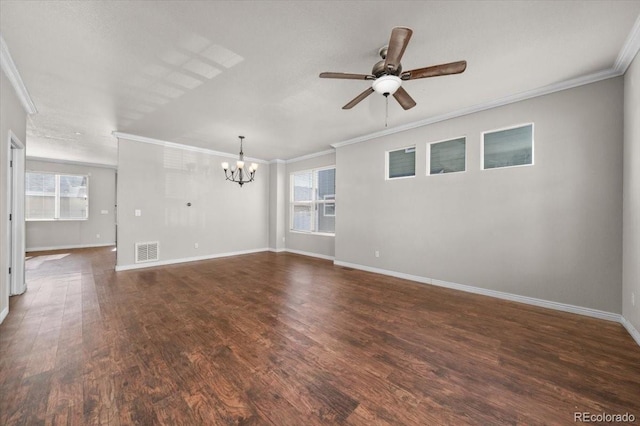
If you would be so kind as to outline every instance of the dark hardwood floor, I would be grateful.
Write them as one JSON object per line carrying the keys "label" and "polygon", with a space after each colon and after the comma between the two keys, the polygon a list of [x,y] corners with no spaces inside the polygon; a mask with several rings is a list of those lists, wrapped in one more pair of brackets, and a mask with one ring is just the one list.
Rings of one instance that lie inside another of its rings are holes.
{"label": "dark hardwood floor", "polygon": [[126,272],[114,272],[115,254],[111,248],[31,253],[27,264],[28,292],[10,299],[10,314],[0,326],[0,424],[134,424],[201,425],[250,424],[299,425],[342,424],[364,425],[503,424],[574,424],[574,412],[632,414],[640,422],[640,348],[620,324],[529,306],[334,266],[331,262],[290,254],[263,253]]}

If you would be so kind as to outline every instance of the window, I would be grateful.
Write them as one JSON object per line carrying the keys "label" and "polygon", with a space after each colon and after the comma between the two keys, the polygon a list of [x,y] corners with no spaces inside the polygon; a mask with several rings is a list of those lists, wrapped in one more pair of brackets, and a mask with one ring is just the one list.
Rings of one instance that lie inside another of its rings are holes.
{"label": "window", "polygon": [[25,181],[26,196],[25,201],[25,220],[83,220],[88,219],[88,175],[69,175],[39,172],[26,172]]}
{"label": "window", "polygon": [[291,212],[290,229],[294,231],[329,234],[335,234],[335,167],[325,168],[291,173]]}
{"label": "window", "polygon": [[483,142],[482,169],[487,169],[528,165],[533,164],[533,124],[525,125],[496,131],[486,132],[483,133]]}
{"label": "window", "polygon": [[432,175],[437,174],[451,173],[465,171],[466,167],[466,137],[437,142],[433,142],[428,145],[427,154],[428,174]]}
{"label": "window", "polygon": [[390,179],[407,177],[411,177],[415,176],[415,146],[387,152],[386,164],[387,174],[386,178]]}

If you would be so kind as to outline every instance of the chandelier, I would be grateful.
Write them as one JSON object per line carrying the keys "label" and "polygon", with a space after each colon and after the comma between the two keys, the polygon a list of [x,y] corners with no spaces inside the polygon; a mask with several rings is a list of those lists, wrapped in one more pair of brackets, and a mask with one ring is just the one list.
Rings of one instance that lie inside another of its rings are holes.
{"label": "chandelier", "polygon": [[244,136],[239,136],[240,140],[240,146],[239,159],[236,163],[235,167],[230,168],[228,162],[222,162],[222,167],[225,173],[226,180],[237,183],[242,187],[243,184],[254,181],[255,173],[258,167],[258,163],[251,163],[247,172],[245,168],[243,149],[243,142]]}

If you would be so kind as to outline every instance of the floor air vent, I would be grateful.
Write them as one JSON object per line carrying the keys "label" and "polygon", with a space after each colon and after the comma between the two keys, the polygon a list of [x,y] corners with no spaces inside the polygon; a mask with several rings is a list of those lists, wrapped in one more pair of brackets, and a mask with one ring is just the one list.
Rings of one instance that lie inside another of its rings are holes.
{"label": "floor air vent", "polygon": [[159,260],[159,242],[147,242],[143,243],[135,243],[135,263],[139,263]]}

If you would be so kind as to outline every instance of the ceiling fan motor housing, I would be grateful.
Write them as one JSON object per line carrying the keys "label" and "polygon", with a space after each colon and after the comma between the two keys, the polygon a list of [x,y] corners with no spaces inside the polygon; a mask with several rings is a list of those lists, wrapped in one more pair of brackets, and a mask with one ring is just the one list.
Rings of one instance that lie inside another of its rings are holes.
{"label": "ceiling fan motor housing", "polygon": [[380,77],[384,75],[396,75],[396,76],[400,74],[402,70],[402,68],[401,64],[398,64],[398,66],[394,72],[390,72],[390,70],[386,68],[385,67],[385,61],[384,59],[378,62],[373,66],[371,74],[375,76],[376,78]]}

